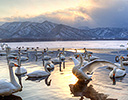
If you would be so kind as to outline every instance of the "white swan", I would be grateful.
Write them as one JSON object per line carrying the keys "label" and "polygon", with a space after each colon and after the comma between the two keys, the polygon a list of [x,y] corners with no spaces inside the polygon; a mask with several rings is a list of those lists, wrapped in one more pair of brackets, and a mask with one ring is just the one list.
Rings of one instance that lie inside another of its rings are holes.
{"label": "white swan", "polygon": [[61,53],[59,53],[58,57],[51,60],[53,64],[60,64],[62,61],[60,57]]}
{"label": "white swan", "polygon": [[[0,56],[7,56],[7,52],[9,53],[11,49],[7,44],[5,47],[5,51],[2,45],[2,52],[0,52]],[[8,48],[8,51],[7,50]]]}
{"label": "white swan", "polygon": [[49,76],[51,73],[47,70],[47,66],[51,66],[49,64],[45,63],[44,69],[45,67],[45,71],[41,70],[39,70],[32,72],[26,75],[30,78],[37,78]]}
{"label": "white swan", "polygon": [[82,53],[77,52],[77,49],[73,49],[75,50],[74,56],[76,57],[78,55]]}
{"label": "white swan", "polygon": [[11,63],[9,65],[10,78],[10,82],[9,82],[6,80],[0,80],[0,96],[7,96],[12,94],[21,90],[21,86],[17,83],[14,76],[12,67],[14,66],[19,67],[17,64]]}
{"label": "white swan", "polygon": [[[82,66],[83,66],[89,62],[90,62],[90,57],[91,57],[91,54],[87,54],[87,58],[88,58],[87,61],[83,60]],[[81,54],[78,54],[76,57],[77,59],[80,58],[81,55],[82,59],[84,59],[83,56]],[[79,60],[80,60],[80,59]]]}
{"label": "white swan", "polygon": [[35,51],[36,52],[35,56],[41,56],[43,54],[39,52],[38,52],[36,48]]}
{"label": "white swan", "polygon": [[[119,58],[120,64],[121,62],[120,66],[119,65],[117,69],[117,67],[114,67],[112,71],[109,73],[109,77],[111,78],[115,77],[119,78],[117,77],[122,77],[126,75],[126,71],[124,67],[123,66],[122,59],[125,57],[121,56]],[[119,68],[119,67],[120,67],[120,68]]]}
{"label": "white swan", "polygon": [[108,67],[114,68],[114,67],[118,68],[116,65],[106,60],[98,59],[92,61],[83,66],[82,65],[83,60],[81,56],[80,59],[80,63],[79,64],[74,66],[72,70],[72,72],[78,79],[83,80],[90,80],[92,75],[97,68],[105,66],[110,66]]}
{"label": "white swan", "polygon": [[18,58],[19,57],[16,58],[18,62],[18,65],[20,65],[20,67],[16,68],[15,73],[17,75],[23,75],[27,73],[27,70],[23,67],[21,66],[21,62],[20,57]]}
{"label": "white swan", "polygon": [[87,51],[86,48],[83,49],[86,51],[84,51],[83,55],[84,53],[84,59],[87,60],[88,60],[88,55],[91,54],[90,59],[90,61],[100,58],[96,56],[91,55],[94,53],[90,51]]}
{"label": "white swan", "polygon": [[21,59],[20,50],[18,51],[19,57],[14,58],[17,59],[18,63],[18,65],[21,67],[16,68],[15,73],[17,75],[23,75],[27,73],[27,70],[23,67],[21,66],[21,62],[22,60]]}
{"label": "white swan", "polygon": [[79,79],[87,79],[87,80],[91,79],[92,75],[88,75],[83,72],[80,68],[81,68],[83,63],[83,59],[81,54],[79,54],[80,56],[79,55],[80,59],[80,63],[77,59],[73,58],[71,59],[73,60],[75,65],[72,70],[72,73]]}
{"label": "white swan", "polygon": [[55,53],[53,51],[49,51],[48,47],[47,46],[46,51],[48,54],[53,53]]}

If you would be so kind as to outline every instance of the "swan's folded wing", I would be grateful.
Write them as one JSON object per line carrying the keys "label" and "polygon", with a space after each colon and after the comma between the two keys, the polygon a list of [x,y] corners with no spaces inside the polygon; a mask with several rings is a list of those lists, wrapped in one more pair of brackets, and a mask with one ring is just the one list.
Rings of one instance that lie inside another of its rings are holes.
{"label": "swan's folded wing", "polygon": [[105,66],[113,68],[118,66],[116,66],[116,65],[111,62],[110,62],[106,60],[101,59],[97,59],[93,61],[92,61],[80,68],[83,72],[88,73],[86,72],[90,73],[94,72],[97,68]]}

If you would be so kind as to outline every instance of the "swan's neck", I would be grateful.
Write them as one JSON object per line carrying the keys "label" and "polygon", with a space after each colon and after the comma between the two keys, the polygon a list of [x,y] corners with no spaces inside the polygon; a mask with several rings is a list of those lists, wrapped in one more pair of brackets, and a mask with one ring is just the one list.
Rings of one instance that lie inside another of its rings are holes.
{"label": "swan's neck", "polygon": [[29,58],[27,50],[26,53],[27,51],[26,56]]}
{"label": "swan's neck", "polygon": [[59,60],[61,60],[61,53],[59,53]]}
{"label": "swan's neck", "polygon": [[80,62],[78,66],[77,64],[77,68],[80,68],[82,66],[83,62],[83,58],[80,54]]}
{"label": "swan's neck", "polygon": [[77,53],[77,49],[75,49],[76,54]]}
{"label": "swan's neck", "polygon": [[46,72],[50,74],[50,73],[47,69],[47,63],[44,67]]}
{"label": "swan's neck", "polygon": [[88,62],[90,62],[90,55],[88,55]]}
{"label": "swan's neck", "polygon": [[79,64],[79,61],[73,57],[72,58],[72,59],[74,63],[75,66]]}
{"label": "swan's neck", "polygon": [[123,65],[122,59],[120,59],[121,67],[122,70],[126,70],[125,69]]}
{"label": "swan's neck", "polygon": [[[19,53],[18,64],[20,67],[21,65],[21,56],[19,51]],[[18,68],[20,69],[19,66]]]}
{"label": "swan's neck", "polygon": [[62,52],[63,52],[64,55],[64,47]]}
{"label": "swan's neck", "polygon": [[6,56],[8,67],[9,65],[9,58],[8,60],[9,51],[6,50]]}
{"label": "swan's neck", "polygon": [[48,47],[47,50],[48,52]]}
{"label": "swan's neck", "polygon": [[14,76],[12,67],[9,67],[10,79],[11,83],[16,87],[19,87],[20,86],[16,81]]}
{"label": "swan's neck", "polygon": [[80,68],[83,64],[83,58],[80,54]]}

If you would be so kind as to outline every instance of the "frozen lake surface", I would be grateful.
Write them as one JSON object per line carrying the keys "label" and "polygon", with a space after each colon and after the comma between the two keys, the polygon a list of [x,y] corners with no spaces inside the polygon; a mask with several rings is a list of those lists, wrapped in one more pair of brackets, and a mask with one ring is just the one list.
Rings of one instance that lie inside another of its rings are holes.
{"label": "frozen lake surface", "polygon": [[[123,49],[127,48],[127,45],[128,41],[124,41],[120,40],[116,41],[112,40],[114,41],[56,41],[40,42],[9,42],[8,44],[13,48],[15,48],[19,46],[30,47],[34,47],[47,48],[45,47],[54,48],[63,48],[61,47],[70,48],[85,48],[83,47],[88,48],[93,48],[102,49],[100,48],[105,49],[103,48],[108,49]],[[120,46],[123,45],[124,45],[124,47]]]}

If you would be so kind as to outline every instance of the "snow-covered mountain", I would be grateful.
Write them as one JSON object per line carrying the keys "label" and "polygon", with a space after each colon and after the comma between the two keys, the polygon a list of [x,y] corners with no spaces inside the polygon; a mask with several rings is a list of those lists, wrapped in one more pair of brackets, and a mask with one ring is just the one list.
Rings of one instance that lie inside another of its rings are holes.
{"label": "snow-covered mountain", "polygon": [[10,22],[6,23],[1,26],[0,27],[0,39],[3,40],[17,41],[17,40],[21,41],[28,40],[26,41],[33,40],[79,40],[96,39],[128,39],[128,29],[122,28],[104,28],[84,29],[74,28],[66,25],[53,23],[48,21],[45,21],[41,23],[33,22]]}

